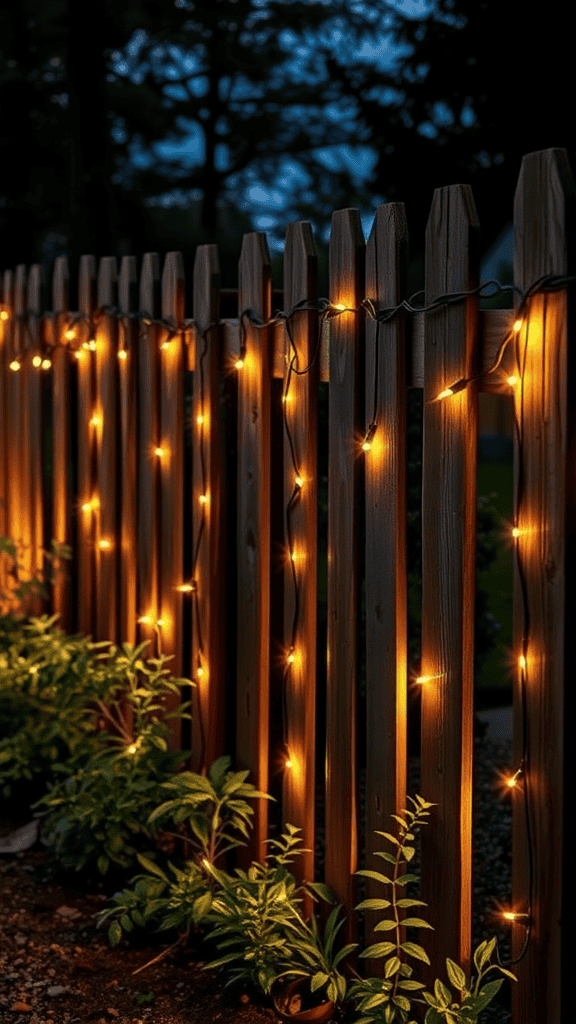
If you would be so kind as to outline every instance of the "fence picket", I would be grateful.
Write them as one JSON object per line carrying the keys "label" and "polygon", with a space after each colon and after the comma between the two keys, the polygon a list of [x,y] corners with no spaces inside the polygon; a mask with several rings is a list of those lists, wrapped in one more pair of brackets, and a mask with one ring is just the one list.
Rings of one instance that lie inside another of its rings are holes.
{"label": "fence picket", "polygon": [[[405,321],[403,317],[378,325],[369,317],[366,322],[366,363],[365,422],[369,426],[376,410],[377,427],[370,450],[365,452],[366,524],[366,865],[371,869],[379,869],[372,853],[383,848],[382,839],[373,832],[390,830],[390,814],[400,814],[406,806],[407,746],[407,593],[406,570],[406,442],[407,360]],[[406,294],[408,239],[406,219],[403,203],[390,203],[378,207],[366,251],[366,298],[371,298],[377,310],[396,306]],[[372,930],[382,914],[366,912],[367,944],[379,941],[379,935]],[[367,878],[366,898],[382,898],[382,886]],[[385,962],[379,959],[370,968],[381,975]]]}
{"label": "fence picket", "polygon": [[[218,321],[220,276],[217,246],[205,245],[197,248],[194,266],[193,315],[200,335],[206,331],[205,339],[196,336],[190,429],[193,438],[192,517],[192,553],[197,559],[195,569],[196,592],[191,593],[191,611],[192,645],[191,670],[197,686],[192,696],[192,769],[206,771],[214,761],[225,753],[225,723],[228,710],[226,688],[228,660],[227,635],[225,566],[226,562],[225,481],[225,462],[221,448],[222,416],[219,385],[222,368],[222,337],[220,328],[208,326]],[[202,495],[209,499],[200,504]]]}
{"label": "fence picket", "polygon": [[[520,368],[524,367],[524,386],[515,388],[515,524],[522,530],[516,542],[514,605],[514,654],[526,656],[526,668],[514,671],[514,758],[517,766],[526,753],[525,769],[518,792],[513,792],[512,912],[529,912],[531,871],[533,876],[531,937],[524,958],[513,968],[519,980],[512,990],[513,1020],[525,1024],[574,1020],[574,989],[568,982],[572,968],[571,925],[576,907],[575,885],[563,845],[572,812],[569,796],[574,784],[574,766],[569,753],[574,712],[572,657],[573,613],[567,596],[576,572],[575,546],[576,508],[574,481],[576,424],[574,396],[575,378],[573,347],[568,333],[574,287],[536,296],[530,302],[517,347]],[[514,203],[514,284],[524,291],[545,274],[574,274],[575,184],[564,150],[552,149],[523,157]],[[520,956],[526,932],[522,924],[514,924],[512,934],[512,957]],[[529,785],[529,821],[525,814],[524,787]],[[525,581],[526,606],[523,601],[521,571]]]}
{"label": "fence picket", "polygon": [[[39,579],[44,567],[44,558],[42,551],[44,544],[43,426],[45,419],[44,397],[45,370],[32,363],[40,348],[40,319],[42,304],[40,264],[30,266],[26,284],[26,310],[28,317],[27,341],[29,346],[25,362],[28,379],[24,378],[28,425],[25,433],[26,457],[29,469],[28,479],[29,485],[28,505],[30,518],[30,571]],[[31,598],[27,604],[32,615],[42,615],[46,609],[46,603],[41,597]]]}
{"label": "fence picket", "polygon": [[[284,428],[284,566],[284,634],[283,667],[285,694],[287,756],[291,765],[283,770],[282,820],[301,828],[302,847],[310,849],[294,863],[294,873],[299,880],[314,878],[314,826],[316,693],[311,681],[316,679],[317,516],[318,484],[317,476],[318,398],[319,362],[314,359],[318,337],[318,317],[316,312],[301,310],[292,317],[289,324],[292,346],[287,332],[285,342],[283,395],[288,397],[283,409],[289,433]],[[284,257],[284,309],[289,312],[302,300],[317,301],[317,253],[310,225],[305,221],[287,226]],[[296,473],[302,477],[301,486],[295,483]],[[291,549],[296,557],[293,564],[289,558]],[[287,660],[294,645],[293,662]],[[301,373],[310,366],[310,373]]]}
{"label": "fence picket", "polygon": [[[119,641],[136,645],[136,622],[137,614],[136,591],[137,511],[137,414],[138,406],[136,344],[137,326],[132,319],[124,319],[119,321],[118,354],[113,351],[112,356],[118,366],[119,406],[119,454],[121,471],[119,475],[121,512],[120,529],[120,546]],[[121,263],[118,285],[118,305],[121,312],[126,314],[135,312],[138,304],[138,283],[136,261],[134,256],[123,256]]]}
{"label": "fence picket", "polygon": [[[327,687],[326,707],[326,882],[349,911],[353,905],[355,880],[352,874],[357,868],[358,829],[356,743],[358,675],[357,661],[359,580],[358,539],[361,486],[359,446],[363,425],[363,410],[360,406],[363,365],[362,354],[364,311],[341,312],[331,323],[329,357],[330,361],[328,483]],[[333,214],[329,253],[330,275],[330,302],[354,310],[364,298],[365,278],[365,247],[359,212],[355,210],[341,210]],[[344,929],[350,937],[356,932],[356,921],[350,916]]]}
{"label": "fence picket", "polygon": [[[89,507],[78,511],[78,570],[78,630],[85,635],[91,634],[96,642],[95,599],[95,579],[97,524],[99,518],[101,498],[97,490],[97,479],[95,471],[95,451],[94,426],[89,422],[94,414],[95,396],[95,372],[93,359],[88,351],[81,351],[77,366],[78,382],[77,426],[78,450],[78,493],[81,504]],[[78,342],[82,344],[95,342],[91,319],[96,307],[96,261],[92,255],[83,255],[80,259],[78,307],[80,314],[89,321],[82,324],[78,332]]]}
{"label": "fence picket", "polygon": [[[431,678],[422,685],[422,738],[420,792],[426,800],[434,802],[432,826],[422,830],[422,899],[428,904],[427,917],[436,931],[432,967],[423,971],[423,981],[445,976],[445,958],[449,956],[468,970],[470,962],[472,898],[471,875],[472,812],[473,640],[475,583],[477,396],[474,386],[439,401],[434,400],[451,383],[473,374],[477,368],[476,332],[478,299],[472,295],[464,301],[429,312],[426,327],[424,400],[422,527],[422,675]],[[429,303],[440,295],[473,289],[478,283],[478,222],[470,187],[457,185],[435,190],[426,232],[425,303]]]}
{"label": "fence picket", "polygon": [[[238,500],[237,553],[237,661],[236,756],[238,769],[250,769],[252,783],[263,792],[268,788],[270,593],[270,469],[271,389],[269,328],[257,328],[244,318],[246,354],[238,379],[238,449],[237,472]],[[270,319],[271,309],[271,273],[270,258],[264,233],[254,232],[244,236],[239,265],[239,314],[248,308],[264,320]],[[239,860],[242,867],[248,866],[253,858],[261,859],[266,855],[267,821],[267,801],[260,799],[255,802],[254,827],[249,844],[240,851]]]}
{"label": "fence picket", "polygon": [[[69,270],[67,256],[59,256],[55,261],[52,284],[53,324],[53,338],[55,346],[51,354],[52,368],[52,482],[49,503],[51,510],[51,519],[47,544],[53,539],[60,544],[67,544],[77,550],[77,521],[72,515],[73,501],[70,470],[72,457],[71,435],[72,429],[76,432],[77,424],[71,424],[72,411],[77,405],[77,377],[76,360],[70,357],[71,339],[65,338],[66,318],[69,313]],[[59,613],[58,628],[68,633],[73,633],[77,626],[77,601],[74,597],[78,587],[78,573],[74,561],[63,561],[63,572],[57,575],[51,588],[52,613]]]}

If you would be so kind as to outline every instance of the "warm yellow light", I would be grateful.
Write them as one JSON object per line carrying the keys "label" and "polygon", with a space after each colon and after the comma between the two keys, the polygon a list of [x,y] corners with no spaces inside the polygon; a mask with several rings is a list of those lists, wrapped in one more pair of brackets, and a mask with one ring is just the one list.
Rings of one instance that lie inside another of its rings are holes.
{"label": "warm yellow light", "polygon": [[47,359],[42,360],[42,361],[41,365],[43,369],[49,369],[51,366],[51,360],[46,358]]}
{"label": "warm yellow light", "polygon": [[451,388],[447,388],[438,395],[438,399],[442,399],[450,396],[454,394],[454,392]]}
{"label": "warm yellow light", "polygon": [[523,323],[522,319],[518,318],[514,323],[513,328],[516,333],[517,333],[521,330]]}
{"label": "warm yellow light", "polygon": [[297,556],[295,552],[293,550],[290,555],[290,560],[291,558],[292,562],[296,562],[297,558]]}
{"label": "warm yellow light", "polygon": [[156,621],[156,625],[157,627],[161,627],[165,625],[165,620],[163,619],[159,619]]}
{"label": "warm yellow light", "polygon": [[127,357],[127,351],[124,349],[118,351],[118,358],[124,361]]}
{"label": "warm yellow light", "polygon": [[154,450],[155,454],[160,457],[162,457],[164,453],[163,449],[160,447],[156,447]]}
{"label": "warm yellow light", "polygon": [[519,666],[522,671],[526,668],[526,659],[524,655],[519,656]]}
{"label": "warm yellow light", "polygon": [[90,424],[95,426],[99,425],[103,422],[102,421],[101,417],[94,415],[90,421]]}
{"label": "warm yellow light", "polygon": [[365,451],[369,451],[371,448],[371,443],[366,440],[362,445],[362,449]]}
{"label": "warm yellow light", "polygon": [[108,540],[101,540],[99,543],[99,547],[103,550],[107,550],[111,548],[111,542]]}
{"label": "warm yellow light", "polygon": [[91,339],[88,343],[87,347],[92,351],[95,351],[97,346],[96,345],[96,341],[95,339]]}
{"label": "warm yellow light", "polygon": [[240,369],[242,368],[244,364],[244,360],[240,358],[234,363],[236,369]]}
{"label": "warm yellow light", "polygon": [[127,748],[127,752],[131,754],[134,754],[137,750],[137,745],[134,743]]}
{"label": "warm yellow light", "polygon": [[32,361],[34,366],[36,367],[40,366],[42,361],[40,357],[41,356],[35,356]]}
{"label": "warm yellow light", "polygon": [[6,310],[2,310],[0,313],[0,319],[5,320],[9,319],[9,314]]}
{"label": "warm yellow light", "polygon": [[181,592],[191,592],[193,589],[192,584],[187,583],[189,584],[183,584],[175,588]]}
{"label": "warm yellow light", "polygon": [[10,364],[10,369],[16,372],[20,369],[20,365],[18,361],[17,360],[13,360]]}
{"label": "warm yellow light", "polygon": [[204,673],[204,670],[202,666],[200,664],[197,669],[197,673],[196,673],[198,677],[202,677]]}
{"label": "warm yellow light", "polygon": [[503,913],[503,917],[508,920],[513,921],[516,919],[516,914],[512,912],[506,911],[504,912]]}
{"label": "warm yellow light", "polygon": [[521,531],[518,527],[513,527],[511,533],[512,531],[512,537],[516,538],[520,535]]}
{"label": "warm yellow light", "polygon": [[94,496],[91,503],[93,511],[94,510],[98,509],[100,506],[100,502],[99,498],[95,497]]}
{"label": "warm yellow light", "polygon": [[204,416],[201,414],[200,413],[197,417],[197,421],[198,425],[202,425],[204,422]]}
{"label": "warm yellow light", "polygon": [[210,866],[210,864],[208,860],[204,857],[201,862],[204,867],[209,868]]}
{"label": "warm yellow light", "polygon": [[285,763],[286,767],[289,769],[293,767],[293,763],[291,759],[287,759]]}
{"label": "warm yellow light", "polygon": [[208,495],[206,494],[201,494],[199,497],[199,502],[202,504],[206,504],[208,501]]}
{"label": "warm yellow light", "polygon": [[169,348],[171,344],[171,340],[167,340],[163,342],[160,347],[164,350]]}
{"label": "warm yellow light", "polygon": [[75,330],[71,329],[69,329],[65,331],[64,335],[65,339],[69,340],[73,340],[74,339],[76,335]]}
{"label": "warm yellow light", "polygon": [[331,303],[332,307],[333,308],[337,310],[342,311],[346,310],[348,308],[343,304],[338,303],[334,303],[332,305]]}
{"label": "warm yellow light", "polygon": [[303,478],[299,475],[298,474],[295,478],[295,484],[298,488],[302,488],[304,482]]}
{"label": "warm yellow light", "polygon": [[137,621],[141,624],[149,624],[153,621],[152,620],[151,616],[141,616]]}
{"label": "warm yellow light", "polygon": [[511,375],[507,377],[507,383],[512,387],[513,387],[519,382],[519,378],[515,375]]}
{"label": "warm yellow light", "polygon": [[422,676],[420,676],[415,679],[416,683],[420,684],[424,684],[430,681],[433,677],[426,675]]}
{"label": "warm yellow light", "polygon": [[92,510],[92,504],[91,502],[87,502],[81,505],[81,507],[83,511],[87,511],[88,512]]}
{"label": "warm yellow light", "polygon": [[291,400],[291,395],[289,394],[282,396],[282,401],[285,403]]}

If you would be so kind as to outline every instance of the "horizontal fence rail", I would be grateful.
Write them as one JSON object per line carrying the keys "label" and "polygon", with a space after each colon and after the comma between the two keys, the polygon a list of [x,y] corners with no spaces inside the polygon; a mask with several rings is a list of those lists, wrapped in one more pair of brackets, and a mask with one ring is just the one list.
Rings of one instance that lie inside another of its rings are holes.
{"label": "horizontal fence rail", "polygon": [[[479,225],[471,189],[458,184],[435,190],[426,234],[424,299],[407,301],[408,237],[403,203],[379,205],[366,244],[357,209],[334,212],[329,251],[329,297],[318,295],[316,248],[309,223],[291,223],[286,232],[283,291],[274,290],[265,233],[244,235],[236,289],[221,289],[217,247],[197,248],[192,281],[193,318],[185,319],[185,275],[181,253],[145,253],[138,278],[135,257],[81,257],[74,311],[70,311],[67,258],[54,261],[51,313],[43,310],[40,266],[3,272],[0,329],[0,533],[22,544],[25,574],[40,574],[52,540],[72,546],[71,578],[56,577],[48,601],[29,601],[27,611],[59,613],[59,628],[116,644],[150,642],[147,654],[168,654],[170,674],[194,683],[191,731],[171,720],[171,745],[191,750],[190,768],[201,772],[225,752],[256,786],[278,796],[281,820],[301,827],[306,852],[292,867],[299,879],[317,876],[315,844],[322,825],[325,879],[348,914],[346,942],[357,938],[358,866],[373,867],[381,831],[406,807],[408,703],[412,689],[421,695],[421,795],[437,805],[422,839],[421,891],[435,933],[427,984],[444,977],[447,955],[471,971],[473,815],[473,695],[478,393],[507,395],[514,406],[514,756],[518,768],[513,799],[512,955],[514,1024],[559,1024],[570,1018],[568,922],[576,900],[562,854],[567,812],[563,798],[573,778],[565,744],[573,687],[567,687],[569,578],[576,568],[575,377],[568,333],[574,184],[564,149],[524,156],[514,204],[514,310],[480,310],[480,297],[494,292],[479,283]],[[407,395],[412,387],[423,392],[422,575],[422,648],[420,668],[409,665],[407,614]],[[243,868],[266,855],[270,806],[256,800],[253,834],[235,862]],[[319,460],[327,446],[326,538],[321,539]],[[328,432],[319,423],[319,393],[328,385]],[[366,944],[378,940],[375,913],[366,915]],[[326,578],[326,623],[319,622],[321,573]],[[365,652],[361,652],[360,605],[365,586]],[[360,655],[365,654],[365,705],[360,701]],[[317,820],[317,787],[323,788],[323,822]],[[365,778],[365,816],[361,813],[360,774]],[[383,895],[368,878],[365,896]],[[9,588],[5,565],[1,565],[0,588]]]}

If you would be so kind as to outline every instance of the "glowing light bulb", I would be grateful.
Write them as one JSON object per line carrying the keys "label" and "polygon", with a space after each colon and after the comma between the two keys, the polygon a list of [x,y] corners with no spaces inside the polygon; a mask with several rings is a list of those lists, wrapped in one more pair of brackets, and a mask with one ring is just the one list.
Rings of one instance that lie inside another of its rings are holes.
{"label": "glowing light bulb", "polygon": [[297,556],[295,552],[294,551],[290,553],[290,558],[292,562],[296,562],[297,558]]}
{"label": "glowing light bulb", "polygon": [[155,454],[160,457],[162,457],[164,453],[163,449],[160,447],[156,447],[154,450]]}
{"label": "glowing light bulb", "polygon": [[202,425],[204,422],[204,416],[201,414],[199,414],[196,419],[198,425]]}
{"label": "glowing light bulb", "polygon": [[288,664],[292,664],[295,660],[295,654],[292,652],[290,652],[287,658],[287,662]]}
{"label": "glowing light bulb", "polygon": [[364,441],[364,442],[362,445],[362,449],[365,451],[369,451],[371,447],[371,443],[367,442],[369,441]]}
{"label": "glowing light bulb", "polygon": [[69,340],[73,340],[76,336],[75,330],[73,329],[69,329],[65,331],[64,335],[65,339]]}
{"label": "glowing light bulb", "polygon": [[285,763],[286,767],[289,769],[293,767],[293,763],[291,759],[287,759]]}
{"label": "glowing light bulb", "polygon": [[100,540],[99,545],[100,549],[105,550],[107,550],[111,548],[111,542],[108,540]]}
{"label": "glowing light bulb", "polygon": [[118,358],[124,361],[127,357],[127,352],[125,349],[121,349],[118,353]]}
{"label": "glowing light bulb", "polygon": [[507,383],[512,387],[513,387],[519,382],[519,378],[515,375],[511,375],[507,377]]}
{"label": "glowing light bulb", "polygon": [[100,507],[100,501],[98,497],[95,497],[92,499],[91,506],[94,511]]}
{"label": "glowing light bulb", "polygon": [[37,367],[42,364],[41,363],[41,359],[39,356],[35,356],[32,361],[34,366]]}
{"label": "glowing light bulb", "polygon": [[43,370],[44,369],[48,369],[50,368],[52,364],[50,359],[44,359],[41,364]]}
{"label": "glowing light bulb", "polygon": [[127,752],[131,754],[134,754],[137,750],[137,745],[134,743],[127,748]]}
{"label": "glowing light bulb", "polygon": [[165,625],[165,620],[163,619],[158,619],[156,622],[156,626],[161,628],[162,627]]}
{"label": "glowing light bulb", "polygon": [[6,310],[2,310],[0,313],[0,319],[5,320],[9,319],[9,314]]}
{"label": "glowing light bulb", "polygon": [[202,504],[206,504],[208,501],[208,495],[202,493],[199,497],[199,502]]}
{"label": "glowing light bulb", "polygon": [[244,360],[240,357],[234,364],[236,369],[240,369],[242,368],[244,364]]}
{"label": "glowing light bulb", "polygon": [[80,349],[79,349],[74,352],[75,358],[79,361],[83,358],[84,352]]}
{"label": "glowing light bulb", "polygon": [[169,348],[171,344],[171,340],[167,340],[161,343],[161,349],[165,350]]}
{"label": "glowing light bulb", "polygon": [[450,388],[448,388],[444,390],[437,396],[439,400],[450,396],[454,394],[454,391]]}
{"label": "glowing light bulb", "polygon": [[506,911],[504,912],[503,913],[503,917],[507,920],[514,921],[516,918],[516,914],[512,912]]}
{"label": "glowing light bulb", "polygon": [[521,531],[518,527],[514,527],[511,532],[512,532],[512,538],[516,538],[520,535]]}
{"label": "glowing light bulb", "polygon": [[283,395],[282,398],[283,403],[285,403],[291,401],[291,395],[289,394],[285,395]]}
{"label": "glowing light bulb", "polygon": [[194,589],[193,588],[192,584],[188,583],[189,584],[183,584],[175,588],[181,592],[190,592]]}
{"label": "glowing light bulb", "polygon": [[416,678],[416,683],[420,684],[424,684],[430,681],[433,677],[427,675],[423,675]]}
{"label": "glowing light bulb", "polygon": [[90,421],[90,424],[96,426],[100,425],[102,421],[101,417],[94,415]]}
{"label": "glowing light bulb", "polygon": [[151,616],[146,615],[148,616],[141,616],[137,621],[141,624],[149,624],[153,621],[152,620]]}
{"label": "glowing light bulb", "polygon": [[338,303],[334,303],[333,305],[332,303],[332,308],[340,311],[344,311],[347,307],[343,304]]}
{"label": "glowing light bulb", "polygon": [[519,656],[519,666],[521,670],[525,670],[526,666],[526,659],[524,655]]}
{"label": "glowing light bulb", "polygon": [[295,478],[295,484],[300,490],[302,487],[304,482],[303,478],[299,475],[298,474]]}
{"label": "glowing light bulb", "polygon": [[514,323],[513,328],[514,332],[518,333],[521,329],[523,324],[523,320],[519,317]]}
{"label": "glowing light bulb", "polygon": [[10,364],[10,369],[14,371],[15,372],[19,370],[20,369],[20,365],[18,361],[17,360],[13,360]]}
{"label": "glowing light bulb", "polygon": [[92,504],[91,502],[87,502],[81,505],[81,507],[83,511],[87,511],[88,512],[92,510]]}

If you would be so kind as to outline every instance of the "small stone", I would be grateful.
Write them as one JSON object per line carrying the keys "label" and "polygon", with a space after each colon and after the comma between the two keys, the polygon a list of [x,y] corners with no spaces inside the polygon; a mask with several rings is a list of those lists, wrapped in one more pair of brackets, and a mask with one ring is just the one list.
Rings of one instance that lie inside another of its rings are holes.
{"label": "small stone", "polygon": [[11,1006],[11,1010],[15,1012],[32,1012],[33,1008],[28,1004],[20,1001],[15,1003]]}
{"label": "small stone", "polygon": [[47,990],[47,994],[52,997],[60,995],[67,991],[66,987],[61,985],[50,986]]}
{"label": "small stone", "polygon": [[114,1017],[118,1017],[119,1016],[119,1012],[117,1009],[109,1007],[108,1009],[107,1007],[107,1012],[110,1016]]}

